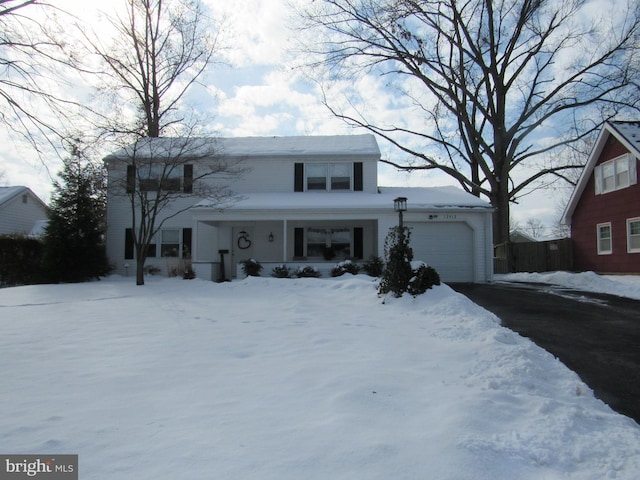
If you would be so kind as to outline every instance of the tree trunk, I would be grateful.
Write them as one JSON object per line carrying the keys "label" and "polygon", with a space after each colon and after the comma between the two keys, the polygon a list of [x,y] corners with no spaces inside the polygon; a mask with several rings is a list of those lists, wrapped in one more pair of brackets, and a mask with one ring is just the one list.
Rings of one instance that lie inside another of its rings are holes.
{"label": "tree trunk", "polygon": [[508,185],[508,179],[502,182],[499,182],[493,190],[491,196],[491,203],[495,210],[493,217],[493,241],[494,245],[497,244],[507,243],[509,240],[509,223],[510,211]]}
{"label": "tree trunk", "polygon": [[136,262],[136,285],[144,285],[144,267],[145,259],[138,256]]}

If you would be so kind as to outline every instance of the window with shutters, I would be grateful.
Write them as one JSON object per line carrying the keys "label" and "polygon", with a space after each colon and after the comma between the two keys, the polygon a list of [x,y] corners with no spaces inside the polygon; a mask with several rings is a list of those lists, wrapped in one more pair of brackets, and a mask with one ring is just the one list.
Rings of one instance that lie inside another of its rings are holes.
{"label": "window with shutters", "polygon": [[626,154],[596,166],[594,170],[595,184],[596,194],[603,194],[626,188],[637,183],[637,160],[632,154]]}
{"label": "window with shutters", "polygon": [[352,250],[353,238],[352,229],[348,228],[327,228],[323,227],[317,228],[307,228],[305,232],[306,236],[303,241],[303,245],[304,251],[300,252],[309,259],[324,259],[329,260],[335,258],[348,258],[352,256]]}
{"label": "window with shutters", "polygon": [[294,191],[363,191],[363,167],[362,162],[336,162],[334,163],[295,163],[295,174]]}
{"label": "window with shutters", "polygon": [[[162,229],[151,241],[148,247],[147,253],[147,257],[152,258],[156,257],[158,241],[160,245],[160,257],[176,257],[181,253],[182,258],[190,258],[192,245],[192,228],[184,228],[182,229]],[[125,240],[124,259],[134,259],[134,245],[133,230],[128,227],[125,231]]]}
{"label": "window with shutters", "polygon": [[[141,191],[155,192],[153,191],[177,192],[192,193],[193,189],[193,165],[188,164],[182,165],[146,164],[137,167],[138,179],[138,184]],[[129,165],[127,169],[127,193],[133,193],[135,189],[136,171],[136,167]]]}

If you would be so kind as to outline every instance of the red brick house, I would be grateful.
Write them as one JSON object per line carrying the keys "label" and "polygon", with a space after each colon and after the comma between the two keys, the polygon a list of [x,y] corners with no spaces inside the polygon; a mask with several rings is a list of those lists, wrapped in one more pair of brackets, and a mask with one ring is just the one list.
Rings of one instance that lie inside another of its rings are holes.
{"label": "red brick house", "polygon": [[567,207],[563,219],[565,223],[570,225],[574,256],[574,265],[576,270],[590,270],[602,273],[640,273],[640,184],[638,184],[638,160],[640,156],[640,122],[606,122],[601,131]]}

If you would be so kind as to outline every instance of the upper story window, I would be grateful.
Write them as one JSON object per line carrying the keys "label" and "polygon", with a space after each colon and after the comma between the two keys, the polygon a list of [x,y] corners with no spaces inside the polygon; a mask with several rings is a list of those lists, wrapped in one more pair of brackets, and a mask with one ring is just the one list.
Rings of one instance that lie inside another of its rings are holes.
{"label": "upper story window", "polygon": [[596,194],[602,194],[625,188],[637,183],[637,160],[632,154],[626,154],[601,164],[595,167],[594,172]]}
{"label": "upper story window", "polygon": [[336,162],[334,163],[308,163],[304,164],[300,163],[295,163],[295,172],[294,191],[363,191],[363,166],[362,162],[349,163],[347,162]]}
{"label": "upper story window", "polygon": [[352,179],[352,165],[347,163],[313,163],[305,165],[306,175],[306,190],[350,190]]}
{"label": "upper story window", "polygon": [[143,165],[138,168],[139,186],[142,191],[179,191],[181,187],[182,168],[177,166],[153,165]]}
{"label": "upper story window", "polygon": [[132,165],[127,165],[127,193],[134,193],[136,182],[140,191],[156,192],[154,191],[177,192],[192,193],[193,185],[193,165],[189,164],[181,165],[147,164],[136,167]]}

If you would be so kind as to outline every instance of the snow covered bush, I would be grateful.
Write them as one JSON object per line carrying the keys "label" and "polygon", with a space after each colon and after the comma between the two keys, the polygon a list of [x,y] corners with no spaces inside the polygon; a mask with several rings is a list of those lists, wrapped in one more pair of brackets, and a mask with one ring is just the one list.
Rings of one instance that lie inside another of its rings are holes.
{"label": "snow covered bush", "polygon": [[418,267],[413,269],[413,276],[409,282],[407,290],[410,295],[416,296],[422,294],[435,285],[440,285],[440,278],[438,272],[432,267],[427,265],[422,262],[418,262],[421,264]]}
{"label": "snow covered bush", "polygon": [[297,268],[296,275],[299,278],[317,278],[321,277],[321,273],[314,267],[312,266],[307,266],[303,267]]}
{"label": "snow covered bush", "polygon": [[349,260],[342,261],[344,262],[339,262],[336,266],[332,268],[330,274],[332,277],[336,277],[344,275],[345,273],[349,273],[355,275],[359,273],[360,269],[358,265],[353,263]]}
{"label": "snow covered bush", "polygon": [[283,264],[275,267],[273,269],[271,273],[271,276],[277,278],[292,278],[293,274],[293,272],[291,268]]}
{"label": "snow covered bush", "polygon": [[245,275],[250,276],[260,276],[260,272],[262,271],[263,267],[257,260],[253,259],[248,259],[240,262],[242,265],[242,270]]}

